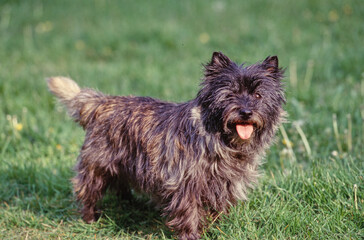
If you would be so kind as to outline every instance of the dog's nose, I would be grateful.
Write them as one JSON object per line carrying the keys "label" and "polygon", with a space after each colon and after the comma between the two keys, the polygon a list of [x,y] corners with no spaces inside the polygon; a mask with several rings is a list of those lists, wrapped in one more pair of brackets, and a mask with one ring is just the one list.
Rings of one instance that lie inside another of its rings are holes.
{"label": "dog's nose", "polygon": [[242,109],[240,112],[241,117],[245,120],[249,119],[251,117],[252,113],[252,111],[248,109]]}

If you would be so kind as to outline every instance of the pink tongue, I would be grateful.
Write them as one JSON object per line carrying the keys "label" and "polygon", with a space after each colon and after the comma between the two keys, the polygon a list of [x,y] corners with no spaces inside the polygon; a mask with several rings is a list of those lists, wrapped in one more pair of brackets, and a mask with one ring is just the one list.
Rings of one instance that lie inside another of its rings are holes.
{"label": "pink tongue", "polygon": [[251,136],[253,132],[253,125],[249,124],[251,125],[241,125],[237,124],[236,127],[237,132],[240,138],[244,140],[249,139]]}

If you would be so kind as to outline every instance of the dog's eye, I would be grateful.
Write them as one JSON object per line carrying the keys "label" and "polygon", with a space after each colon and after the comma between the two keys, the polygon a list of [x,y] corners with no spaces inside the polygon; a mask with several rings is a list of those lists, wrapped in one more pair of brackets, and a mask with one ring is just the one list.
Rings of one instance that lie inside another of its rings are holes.
{"label": "dog's eye", "polygon": [[256,93],[254,94],[255,98],[260,99],[263,97],[258,93]]}

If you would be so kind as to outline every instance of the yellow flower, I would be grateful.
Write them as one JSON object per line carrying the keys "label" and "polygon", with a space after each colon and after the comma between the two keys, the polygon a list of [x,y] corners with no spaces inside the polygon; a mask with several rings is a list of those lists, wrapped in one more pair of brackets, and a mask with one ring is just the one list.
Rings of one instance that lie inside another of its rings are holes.
{"label": "yellow flower", "polygon": [[59,144],[57,144],[56,147],[56,149],[61,150],[62,148],[63,147]]}
{"label": "yellow flower", "polygon": [[20,123],[16,123],[15,126],[14,126],[17,131],[21,131],[23,129],[23,125]]}
{"label": "yellow flower", "polygon": [[205,33],[201,33],[199,36],[199,40],[202,44],[206,44],[210,39],[210,37],[208,33],[204,32]]}
{"label": "yellow flower", "polygon": [[289,141],[288,142],[284,139],[283,138],[282,143],[288,147],[293,147],[293,143]]}
{"label": "yellow flower", "polygon": [[328,17],[331,22],[336,22],[339,18],[338,12],[336,10],[332,10],[329,12],[329,16]]}
{"label": "yellow flower", "polygon": [[352,7],[350,5],[346,4],[345,6],[344,4],[343,10],[345,15],[351,15],[352,13]]}
{"label": "yellow flower", "polygon": [[39,33],[43,33],[51,31],[53,28],[53,23],[49,21],[44,21],[46,22],[42,22],[38,24],[37,25],[35,29],[36,32]]}

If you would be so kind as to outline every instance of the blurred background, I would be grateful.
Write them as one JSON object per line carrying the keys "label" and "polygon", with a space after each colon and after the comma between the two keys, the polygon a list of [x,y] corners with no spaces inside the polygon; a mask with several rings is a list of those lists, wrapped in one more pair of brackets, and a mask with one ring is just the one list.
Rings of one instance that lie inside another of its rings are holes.
{"label": "blurred background", "polygon": [[[358,240],[363,234],[363,215],[364,63],[364,4],[362,0],[302,1],[277,0],[233,1],[214,0],[208,1],[148,1],[66,0],[60,1],[22,0],[0,0],[0,230],[0,237],[13,236],[41,238],[50,237],[79,238],[171,238],[171,233],[164,227],[158,213],[147,206],[141,207],[122,204],[128,211],[107,211],[96,227],[83,224],[79,217],[69,181],[84,134],[81,128],[73,123],[46,88],[45,77],[61,75],[71,77],[82,86],[92,87],[109,94],[150,96],[170,101],[186,101],[196,96],[203,73],[203,64],[209,61],[213,51],[221,51],[237,63],[251,64],[263,60],[269,55],[278,55],[280,66],[286,69],[285,81],[287,98],[288,121],[279,131],[277,141],[266,157],[262,182],[256,192],[252,193],[250,202],[234,208],[231,215],[218,224],[214,223],[204,238],[240,239],[285,238],[321,238],[351,237]],[[114,205],[112,198],[104,204]]]}

